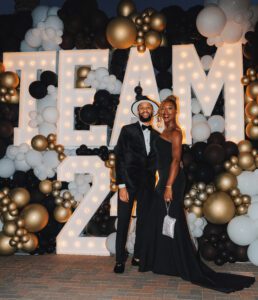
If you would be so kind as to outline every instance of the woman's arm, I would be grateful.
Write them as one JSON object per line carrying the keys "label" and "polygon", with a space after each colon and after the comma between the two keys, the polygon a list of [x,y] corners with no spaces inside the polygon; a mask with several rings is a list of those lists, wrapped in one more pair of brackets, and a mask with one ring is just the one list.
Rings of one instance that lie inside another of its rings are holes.
{"label": "woman's arm", "polygon": [[168,201],[172,200],[172,188],[171,188],[173,185],[177,175],[178,175],[180,167],[181,156],[182,150],[182,135],[181,131],[177,130],[174,130],[171,136],[172,150],[172,160],[170,165],[170,169],[165,189],[164,198],[167,202]]}

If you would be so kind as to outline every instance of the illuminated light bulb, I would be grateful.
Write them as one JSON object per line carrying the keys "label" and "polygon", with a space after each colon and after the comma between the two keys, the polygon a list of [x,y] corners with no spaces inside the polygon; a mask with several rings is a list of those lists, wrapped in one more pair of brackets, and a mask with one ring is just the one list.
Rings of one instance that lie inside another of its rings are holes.
{"label": "illuminated light bulb", "polygon": [[34,101],[33,100],[29,100],[28,103],[31,107],[34,103]]}
{"label": "illuminated light bulb", "polygon": [[98,59],[94,56],[93,57],[92,56],[90,60],[92,61],[90,62],[96,62],[97,60]]}
{"label": "illuminated light bulb", "polygon": [[139,71],[139,66],[138,65],[134,65],[133,67],[133,71]]}
{"label": "illuminated light bulb", "polygon": [[234,68],[235,66],[235,62],[231,61],[233,62],[229,62],[228,66],[230,67],[228,68]]}
{"label": "illuminated light bulb", "polygon": [[229,80],[234,81],[236,78],[237,77],[233,74],[230,74],[229,76]]}
{"label": "illuminated light bulb", "polygon": [[120,127],[122,127],[126,125],[124,124],[126,123],[122,122],[120,123]]}
{"label": "illuminated light bulb", "polygon": [[72,72],[71,71],[67,71],[66,74],[67,78],[68,77],[72,76]]}
{"label": "illuminated light bulb", "polygon": [[67,63],[71,63],[72,61],[72,57],[68,57],[66,60]]}
{"label": "illuminated light bulb", "polygon": [[46,60],[43,60],[40,62],[42,66],[45,66],[46,64]]}
{"label": "illuminated light bulb", "polygon": [[179,79],[180,82],[182,82],[186,80],[185,76],[180,76]]}
{"label": "illuminated light bulb", "polygon": [[148,65],[144,65],[143,68],[144,71],[146,71],[150,68],[149,67]]}
{"label": "illuminated light bulb", "polygon": [[71,89],[71,84],[66,84],[66,86],[65,86],[67,90]]}
{"label": "illuminated light bulb", "polygon": [[81,225],[82,224],[82,220],[81,219],[77,219],[76,222],[77,225]]}
{"label": "illuminated light bulb", "polygon": [[35,64],[35,61],[30,61],[29,65],[32,66],[36,65]]}
{"label": "illuminated light bulb", "polygon": [[182,94],[186,93],[185,92],[185,89],[181,88],[180,90],[179,88],[179,93]]}
{"label": "illuminated light bulb", "polygon": [[94,196],[93,198],[92,196],[92,202],[97,203],[98,201],[98,197]]}
{"label": "illuminated light bulb", "polygon": [[34,78],[35,80],[35,75],[34,74],[30,74],[29,77],[29,79],[33,80]]}
{"label": "illuminated light bulb", "polygon": [[85,58],[83,57],[81,57],[77,60],[81,63],[85,61]]}
{"label": "illuminated light bulb", "polygon": [[235,93],[236,89],[235,91],[235,87],[230,87],[229,90],[230,93]]}
{"label": "illuminated light bulb", "polygon": [[83,97],[77,97],[77,101],[79,104],[83,102]]}
{"label": "illuminated light bulb", "polygon": [[129,84],[130,82],[130,85],[135,85],[135,80],[130,80]]}
{"label": "illuminated light bulb", "polygon": [[192,62],[188,62],[187,65],[188,68],[192,68],[193,67],[193,63]]}
{"label": "illuminated light bulb", "polygon": [[91,213],[91,211],[87,206],[84,210],[84,213],[87,214]]}
{"label": "illuminated light bulb", "polygon": [[60,246],[64,248],[67,247],[67,243],[64,239],[63,241],[61,241],[60,245],[62,245]]}
{"label": "illuminated light bulb", "polygon": [[70,111],[66,111],[65,114],[66,116],[70,116],[71,114],[71,112]]}
{"label": "illuminated light bulb", "polygon": [[20,60],[18,64],[20,65],[18,66],[24,66],[24,61],[22,60]]}
{"label": "illuminated light bulb", "polygon": [[129,109],[125,108],[124,110],[123,108],[123,114],[128,114],[129,113]]}
{"label": "illuminated light bulb", "polygon": [[80,142],[81,140],[82,142],[82,136],[78,135],[77,137],[76,135],[76,141]]}
{"label": "illuminated light bulb", "polygon": [[230,112],[229,115],[231,118],[235,118],[236,116],[235,112]]}
{"label": "illuminated light bulb", "polygon": [[212,89],[216,89],[217,88],[217,84],[213,83],[210,85],[211,90]]}
{"label": "illuminated light bulb", "polygon": [[198,89],[200,90],[204,88],[204,84],[203,83],[199,83],[197,86]]}
{"label": "illuminated light bulb", "polygon": [[75,162],[71,162],[73,163],[71,164],[74,169],[75,167],[76,169],[77,165]]}
{"label": "illuminated light bulb", "polygon": [[227,50],[226,48],[226,54],[229,54],[227,55],[232,54],[233,51],[232,48],[228,48]]}
{"label": "illuminated light bulb", "polygon": [[183,58],[186,58],[188,55],[188,53],[184,51],[185,52],[181,52],[180,56]]}
{"label": "illuminated light bulb", "polygon": [[92,141],[96,138],[92,135],[90,135],[89,138],[90,141]]}
{"label": "illuminated light bulb", "polygon": [[13,61],[9,61],[6,63],[7,67],[12,67],[13,65]]}
{"label": "illuminated light bulb", "polygon": [[236,100],[234,99],[230,99],[229,103],[232,105],[236,105]]}
{"label": "illuminated light bulb", "polygon": [[225,66],[226,65],[226,61],[225,60],[221,60],[219,64],[222,66]]}
{"label": "illuminated light bulb", "polygon": [[79,241],[76,241],[74,244],[76,248],[80,248],[81,244]]}
{"label": "illuminated light bulb", "polygon": [[90,248],[94,248],[95,247],[95,243],[94,243],[91,241],[90,240],[87,244],[88,247]]}
{"label": "illuminated light bulb", "polygon": [[179,64],[178,67],[179,70],[183,70],[185,67],[185,65],[183,64]]}
{"label": "illuminated light bulb", "polygon": [[220,78],[222,75],[223,74],[219,71],[218,70],[215,74],[216,79],[217,78]]}
{"label": "illuminated light bulb", "polygon": [[152,83],[151,79],[148,79],[145,81],[146,85],[151,85]]}
{"label": "illuminated light bulb", "polygon": [[85,166],[85,167],[89,165],[89,163],[86,159],[84,162],[83,160],[83,166]]}
{"label": "illuminated light bulb", "polygon": [[52,64],[54,67],[55,63],[55,60],[52,60],[51,62],[51,66]]}
{"label": "illuminated light bulb", "polygon": [[237,129],[237,125],[230,125],[230,130],[235,131]]}
{"label": "illuminated light bulb", "polygon": [[101,141],[105,142],[106,140],[106,136],[104,135],[101,136]]}
{"label": "illuminated light bulb", "polygon": [[106,187],[105,185],[101,185],[99,189],[101,190],[99,191],[103,191],[107,188]]}
{"label": "illuminated light bulb", "polygon": [[108,58],[107,57],[103,57],[102,60],[103,62],[107,62],[108,60]]}
{"label": "illuminated light bulb", "polygon": [[27,132],[32,132],[32,128],[28,127],[27,130]]}
{"label": "illuminated light bulb", "polygon": [[70,139],[70,137],[69,136],[65,136],[64,139],[65,141],[69,141]]}
{"label": "illuminated light bulb", "polygon": [[132,98],[129,94],[126,98],[127,101],[131,101],[132,99]]}
{"label": "illuminated light bulb", "polygon": [[106,173],[103,173],[102,171],[101,176],[102,178],[106,178]]}
{"label": "illuminated light bulb", "polygon": [[101,166],[100,162],[96,162],[95,165],[96,168],[100,168]]}
{"label": "illuminated light bulb", "polygon": [[64,125],[65,128],[70,128],[71,123],[69,122],[65,122]]}
{"label": "illuminated light bulb", "polygon": [[200,77],[199,73],[195,72],[192,74],[192,76],[194,79],[198,79]]}
{"label": "illuminated light bulb", "polygon": [[209,102],[210,101],[210,97],[209,96],[205,96],[204,99],[205,102]]}
{"label": "illuminated light bulb", "polygon": [[74,237],[74,231],[70,230],[68,232],[68,236],[72,237],[73,235]]}
{"label": "illuminated light bulb", "polygon": [[70,103],[71,102],[71,98],[70,97],[66,97],[65,100],[66,103]]}

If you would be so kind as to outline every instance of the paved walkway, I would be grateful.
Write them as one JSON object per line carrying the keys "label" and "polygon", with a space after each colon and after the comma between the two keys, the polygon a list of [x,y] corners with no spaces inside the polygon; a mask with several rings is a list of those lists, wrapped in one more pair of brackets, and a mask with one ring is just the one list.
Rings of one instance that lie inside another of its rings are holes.
{"label": "paved walkway", "polygon": [[[21,299],[32,300],[36,299],[63,300],[73,300],[82,299],[86,300],[97,299],[111,299],[115,300],[126,299],[201,299],[209,300],[212,299],[220,300],[227,299],[239,299],[258,300],[258,283],[256,283],[249,289],[229,295],[201,288],[178,278],[166,276],[156,275],[150,272],[146,273],[139,273],[136,268],[131,266],[129,260],[125,273],[121,275],[117,275],[112,272],[114,260],[112,257],[80,256],[55,255],[33,256],[16,256],[7,257],[0,257],[0,299]],[[223,267],[219,267],[209,264],[214,268],[221,271],[233,272],[251,275],[255,275],[258,281],[258,268],[250,264],[227,264]]]}

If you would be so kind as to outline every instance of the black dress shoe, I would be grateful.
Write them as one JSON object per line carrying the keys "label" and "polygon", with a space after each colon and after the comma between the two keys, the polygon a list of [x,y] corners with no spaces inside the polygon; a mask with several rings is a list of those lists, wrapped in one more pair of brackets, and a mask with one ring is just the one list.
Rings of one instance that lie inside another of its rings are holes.
{"label": "black dress shoe", "polygon": [[114,268],[114,273],[124,273],[125,268],[125,264],[123,263],[116,263],[115,267]]}
{"label": "black dress shoe", "polygon": [[140,260],[138,259],[133,257],[131,263],[133,266],[139,266],[140,262]]}

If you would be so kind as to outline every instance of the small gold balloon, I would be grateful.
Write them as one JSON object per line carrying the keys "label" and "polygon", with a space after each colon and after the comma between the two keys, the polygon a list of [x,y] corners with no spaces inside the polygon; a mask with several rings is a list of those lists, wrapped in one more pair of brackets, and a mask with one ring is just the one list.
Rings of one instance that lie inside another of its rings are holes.
{"label": "small gold balloon", "polygon": [[52,194],[54,197],[58,197],[60,195],[60,191],[58,190],[54,190],[52,193]]}
{"label": "small gold balloon", "polygon": [[244,97],[245,102],[244,100],[245,104],[246,104],[250,102],[253,102],[254,100],[246,95]]}
{"label": "small gold balloon", "polygon": [[47,137],[48,142],[55,142],[56,140],[56,135],[54,134],[49,134]]}
{"label": "small gold balloon", "polygon": [[144,32],[146,33],[147,32],[150,30],[150,25],[148,24],[143,24],[141,28],[143,31]]}
{"label": "small gold balloon", "polygon": [[64,149],[64,146],[62,145],[56,145],[55,148],[56,152],[59,153],[63,153]]}
{"label": "small gold balloon", "polygon": [[109,159],[109,163],[108,163],[110,167],[111,168],[115,167],[115,160],[111,159]]}
{"label": "small gold balloon", "polygon": [[235,200],[233,200],[235,205],[238,206],[242,204],[243,203],[242,198],[241,196],[238,196],[233,199]]}
{"label": "small gold balloon", "polygon": [[110,189],[112,192],[116,192],[118,189],[117,185],[115,183],[111,183],[110,185]]}
{"label": "small gold balloon", "polygon": [[136,27],[132,20],[129,19],[125,17],[118,17],[109,22],[106,32],[108,42],[114,47],[112,48],[124,49],[128,48],[133,45],[137,35],[137,32]]}
{"label": "small gold balloon", "polygon": [[85,79],[88,75],[91,69],[89,66],[82,66],[78,68],[77,73],[77,77],[79,78],[83,78]]}
{"label": "small gold balloon", "polygon": [[199,218],[203,216],[203,211],[202,207],[197,206],[193,205],[189,208],[189,212],[191,212],[195,214],[197,218],[198,216]]}
{"label": "small gold balloon", "polygon": [[30,237],[31,236],[27,233],[28,234],[23,235],[21,238],[22,243],[25,243],[29,241]]}
{"label": "small gold balloon", "polygon": [[115,168],[111,168],[110,173],[111,181],[115,183],[116,181],[116,172]]}
{"label": "small gold balloon", "polygon": [[117,9],[117,13],[119,16],[128,17],[136,11],[136,7],[133,1],[129,0],[123,0],[119,2]]}
{"label": "small gold balloon", "polygon": [[193,205],[193,200],[190,198],[188,198],[184,200],[184,204],[185,208],[187,208],[191,207],[192,203]]}
{"label": "small gold balloon", "polygon": [[7,221],[12,221],[17,219],[17,218],[16,214],[15,216],[13,216],[7,211],[5,212],[4,212],[2,216],[4,221],[6,222]]}
{"label": "small gold balloon", "polygon": [[19,84],[19,78],[17,74],[13,72],[9,71],[5,72],[0,74],[0,86],[3,86],[7,88],[16,88]]}
{"label": "small gold balloon", "polygon": [[237,214],[239,215],[243,215],[247,213],[248,209],[245,205],[241,205],[237,207]]}
{"label": "small gold balloon", "polygon": [[144,38],[142,37],[137,37],[135,43],[135,44],[139,46],[144,44]]}
{"label": "small gold balloon", "polygon": [[130,19],[135,23],[136,22],[136,18],[139,17],[139,14],[136,12],[130,15]]}
{"label": "small gold balloon", "polygon": [[246,169],[248,171],[254,171],[256,168],[255,162],[252,166]]}
{"label": "small gold balloon", "polygon": [[202,192],[198,194],[198,198],[199,200],[204,201],[206,200],[208,196],[207,192],[203,191]]}
{"label": "small gold balloon", "polygon": [[216,180],[216,185],[218,189],[225,192],[226,191],[228,191],[237,187],[237,181],[236,176],[233,175],[233,174],[226,172],[219,175]]}
{"label": "small gold balloon", "polygon": [[201,190],[199,191],[204,191],[206,187],[206,184],[202,182],[198,182],[200,183],[197,183],[197,189]]}
{"label": "small gold balloon", "polygon": [[11,94],[9,101],[8,99],[8,103],[13,104],[18,104],[20,99],[20,96],[18,91],[16,89],[15,92],[12,96]]}
{"label": "small gold balloon", "polygon": [[4,198],[6,196],[1,190],[0,193],[0,200]]}
{"label": "small gold balloon", "polygon": [[253,68],[248,68],[246,72],[247,77],[248,76],[251,76],[256,75],[256,70]]}
{"label": "small gold balloon", "polygon": [[3,213],[8,212],[8,207],[6,206],[5,206],[1,207],[2,214]]}
{"label": "small gold balloon", "polygon": [[208,194],[212,194],[215,190],[215,186],[211,185],[207,185],[206,188],[207,195]]}
{"label": "small gold balloon", "polygon": [[137,35],[137,37],[144,37],[144,33],[145,34],[142,30],[138,30]]}
{"label": "small gold balloon", "polygon": [[67,156],[63,153],[59,153],[61,154],[58,154],[58,157],[59,161],[63,161],[66,157]]}
{"label": "small gold balloon", "polygon": [[15,233],[16,236],[21,237],[24,235],[24,229],[22,228],[18,228]]}
{"label": "small gold balloon", "polygon": [[143,20],[141,16],[137,16],[139,17],[136,17],[135,21],[136,25],[141,26],[143,25]]}
{"label": "small gold balloon", "polygon": [[19,214],[19,210],[18,209],[14,209],[16,210],[9,211],[10,215],[14,216],[18,216]]}
{"label": "small gold balloon", "polygon": [[2,232],[0,232],[0,255],[6,256],[14,254],[15,250],[15,248],[10,245],[10,241],[12,238],[6,235]]}
{"label": "small gold balloon", "polygon": [[246,117],[253,118],[254,118],[258,116],[258,104],[255,102],[252,102],[248,103],[245,107],[245,114],[248,116]]}
{"label": "small gold balloon", "polygon": [[248,125],[247,123],[246,130],[246,134],[250,139],[254,140],[258,140],[258,126],[252,125],[254,124],[249,123]]}
{"label": "small gold balloon", "polygon": [[69,191],[65,191],[62,196],[64,196],[62,197],[66,200],[70,200],[72,196],[70,192]]}
{"label": "small gold balloon", "polygon": [[9,196],[8,196],[4,195],[6,196],[2,199],[2,205],[5,206],[9,205],[11,202],[11,198],[10,200]]}
{"label": "small gold balloon", "polygon": [[51,150],[55,150],[55,143],[54,142],[50,142],[48,145],[48,149]]}
{"label": "small gold balloon", "polygon": [[197,190],[192,188],[189,192],[190,197],[195,197],[197,194]]}
{"label": "small gold balloon", "polygon": [[256,76],[254,75],[250,76],[249,77],[250,82],[253,82],[257,80]]}
{"label": "small gold balloon", "polygon": [[15,221],[8,221],[3,224],[3,229],[2,229],[4,234],[10,237],[13,237],[14,236],[17,229],[17,225],[16,225]]}
{"label": "small gold balloon", "polygon": [[60,190],[62,187],[62,182],[57,180],[56,180],[52,182],[53,189],[56,190]]}
{"label": "small gold balloon", "polygon": [[253,118],[250,118],[245,115],[244,120],[245,118],[245,124],[252,123]]}
{"label": "small gold balloon", "polygon": [[144,53],[146,50],[146,46],[144,45],[139,45],[141,46],[137,46],[137,49],[139,53]]}
{"label": "small gold balloon", "polygon": [[258,150],[257,149],[253,149],[252,152],[251,152],[254,157],[258,154]]}
{"label": "small gold balloon", "polygon": [[251,152],[253,148],[252,149],[252,145],[250,141],[246,140],[243,140],[238,143],[238,148],[239,152]]}
{"label": "small gold balloon", "polygon": [[19,208],[21,208],[25,206],[29,203],[30,199],[30,193],[24,188],[16,188],[12,190],[11,189],[10,196],[12,200],[17,206]]}
{"label": "small gold balloon", "polygon": [[20,241],[20,237],[16,236],[15,235],[12,239],[17,243]]}
{"label": "small gold balloon", "polygon": [[73,208],[75,208],[77,205],[77,201],[75,199],[71,199],[70,201]]}
{"label": "small gold balloon", "polygon": [[114,153],[110,153],[109,155],[109,159],[115,160],[116,157]]}
{"label": "small gold balloon", "polygon": [[247,86],[246,91],[246,95],[251,98],[253,99],[257,99],[256,98],[258,95],[258,82],[252,82]]}
{"label": "small gold balloon", "polygon": [[239,163],[238,161],[239,166],[243,169],[247,169],[251,167],[254,163],[254,159],[253,155],[249,152],[241,152],[238,157],[239,159]]}
{"label": "small gold balloon", "polygon": [[36,232],[41,230],[47,225],[49,217],[48,212],[45,207],[39,204],[31,204],[27,206],[26,206],[21,213],[21,217],[24,219],[25,223],[25,228],[30,232]]}
{"label": "small gold balloon", "polygon": [[242,85],[246,86],[247,85],[250,83],[249,77],[245,76],[244,75],[241,79],[241,81]]}
{"label": "small gold balloon", "polygon": [[44,180],[42,181],[41,181],[39,185],[39,189],[43,194],[47,194],[51,193],[53,189],[52,186],[52,182],[49,180]]}
{"label": "small gold balloon", "polygon": [[25,226],[25,222],[24,219],[21,218],[17,220],[16,223],[19,228],[21,228]]}
{"label": "small gold balloon", "polygon": [[80,78],[76,80],[76,82],[75,87],[78,88],[85,88],[90,87],[85,83],[85,79],[84,78]]}
{"label": "small gold balloon", "polygon": [[224,192],[216,192],[211,195],[208,198],[204,203],[203,206],[203,212],[206,219],[210,222],[214,224],[225,224],[227,223],[234,217],[235,213],[235,206],[232,200],[228,194]]}
{"label": "small gold balloon", "polygon": [[233,156],[230,158],[230,162],[233,164],[237,164],[238,162],[238,157],[237,156]]}
{"label": "small gold balloon", "polygon": [[8,195],[10,191],[11,190],[7,187],[4,187],[2,190],[2,192],[6,195]]}
{"label": "small gold balloon", "polygon": [[34,251],[38,246],[38,239],[36,235],[32,233],[27,234],[29,235],[29,240],[26,242],[22,243],[22,250],[29,253],[30,252]]}
{"label": "small gold balloon", "polygon": [[31,145],[34,150],[40,151],[44,151],[46,150],[48,146],[48,142],[46,137],[42,135],[37,135],[33,137],[31,141]]}
{"label": "small gold balloon", "polygon": [[148,49],[153,50],[160,46],[161,42],[161,36],[157,31],[151,30],[147,32],[144,37],[145,41],[145,44]]}
{"label": "small gold balloon", "polygon": [[2,62],[0,62],[0,73],[1,73],[5,72],[5,68]]}
{"label": "small gold balloon", "polygon": [[9,242],[11,247],[16,247],[17,246],[17,242],[16,242],[12,239],[11,238],[10,242]]}
{"label": "small gold balloon", "polygon": [[234,197],[238,196],[240,194],[240,190],[237,188],[235,188],[231,190],[230,193],[231,196]]}
{"label": "small gold balloon", "polygon": [[149,24],[151,20],[150,16],[148,15],[147,15],[143,18],[143,21],[145,24]]}
{"label": "small gold balloon", "polygon": [[224,167],[227,171],[232,165],[230,161],[226,161],[224,164]]}
{"label": "small gold balloon", "polygon": [[203,202],[201,200],[195,199],[194,201],[194,205],[197,206],[202,206]]}
{"label": "small gold balloon", "polygon": [[164,30],[166,27],[166,16],[161,13],[156,12],[151,15],[151,18],[150,25],[152,29],[159,32],[164,31]]}
{"label": "small gold balloon", "polygon": [[251,197],[248,195],[242,195],[242,198],[243,204],[250,204],[251,202]]}
{"label": "small gold balloon", "polygon": [[61,205],[63,202],[63,198],[59,196],[55,198],[55,204],[57,205]]}
{"label": "small gold balloon", "polygon": [[67,208],[71,208],[72,206],[71,202],[69,201],[71,200],[67,200],[63,202],[63,207]]}
{"label": "small gold balloon", "polygon": [[251,120],[252,124],[257,126],[258,124],[258,118],[254,118]]}
{"label": "small gold balloon", "polygon": [[58,222],[63,223],[67,222],[70,217],[72,214],[72,213],[71,209],[67,208],[65,208],[62,206],[57,206],[54,210],[54,217]]}
{"label": "small gold balloon", "polygon": [[108,163],[111,161],[107,160],[105,161],[105,165],[107,168],[111,168],[110,164]]}

